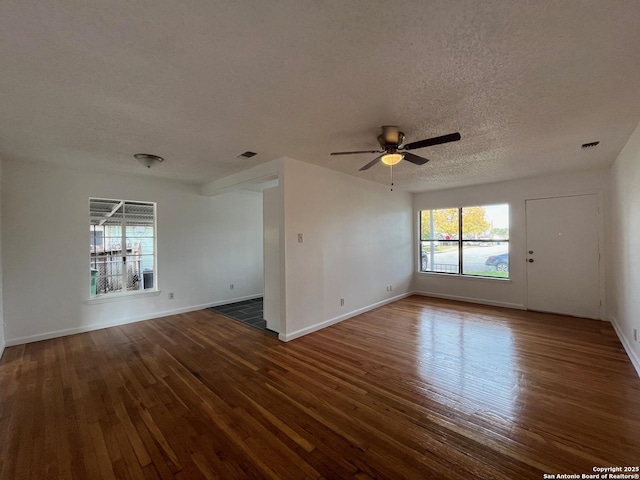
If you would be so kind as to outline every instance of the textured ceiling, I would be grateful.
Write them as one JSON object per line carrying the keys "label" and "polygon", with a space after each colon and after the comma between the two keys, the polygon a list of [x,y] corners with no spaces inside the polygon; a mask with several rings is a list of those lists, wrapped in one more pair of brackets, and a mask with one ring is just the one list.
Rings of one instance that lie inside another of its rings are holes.
{"label": "textured ceiling", "polygon": [[[329,157],[331,150],[377,149],[376,136],[381,125],[399,125],[410,141],[460,131],[462,141],[414,151],[432,160],[422,168],[403,162],[393,169],[398,190],[420,191],[609,166],[640,120],[640,1],[632,0],[347,1],[276,0],[196,1],[55,0],[44,2],[2,0],[0,10],[0,158],[40,161],[95,170],[166,177],[199,183],[214,180],[284,155],[382,183],[389,183],[389,168],[379,165],[365,172],[356,171],[374,156]],[[166,162],[147,171],[131,155],[141,152],[162,155]],[[600,140],[598,148],[581,150],[579,144]],[[259,153],[251,159],[235,158],[247,149]]]}

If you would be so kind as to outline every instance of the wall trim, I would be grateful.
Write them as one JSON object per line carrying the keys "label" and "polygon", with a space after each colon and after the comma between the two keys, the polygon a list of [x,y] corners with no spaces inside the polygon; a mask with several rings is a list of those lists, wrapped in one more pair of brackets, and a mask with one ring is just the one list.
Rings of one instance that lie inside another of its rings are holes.
{"label": "wall trim", "polygon": [[78,327],[52,331],[39,334],[14,338],[10,339],[6,339],[6,346],[8,347],[45,340],[71,335],[79,333],[84,333],[101,329],[143,321],[205,309],[211,307],[262,297],[263,293],[259,294],[251,295],[218,301],[211,303],[197,305],[147,314],[106,322]]}
{"label": "wall trim", "polygon": [[626,337],[619,326],[615,317],[611,316],[608,319],[612,325],[629,358],[637,373],[640,378],[640,359],[632,347],[632,343]]}
{"label": "wall trim", "polygon": [[413,294],[422,296],[453,300],[471,303],[494,306],[516,309],[521,310],[526,310],[526,307],[522,304],[521,304],[488,300],[472,297],[466,297],[462,296],[421,291],[414,291]]}
{"label": "wall trim", "polygon": [[235,298],[218,301],[208,304],[205,308],[213,307],[228,304],[259,298],[264,296],[264,293],[260,293],[258,294],[254,294],[241,297],[237,297]]}
{"label": "wall trim", "polygon": [[375,303],[352,311],[348,313],[335,317],[319,323],[287,334],[279,333],[278,337],[282,342],[287,342],[330,326],[361,314],[375,309],[382,306],[410,296],[414,294],[414,292],[408,292]]}
{"label": "wall trim", "polygon": [[84,304],[90,305],[104,303],[109,303],[121,301],[125,301],[140,298],[155,296],[159,296],[162,292],[161,290],[155,290],[151,291],[138,291],[122,293],[110,294],[104,294],[90,298],[83,301]]}

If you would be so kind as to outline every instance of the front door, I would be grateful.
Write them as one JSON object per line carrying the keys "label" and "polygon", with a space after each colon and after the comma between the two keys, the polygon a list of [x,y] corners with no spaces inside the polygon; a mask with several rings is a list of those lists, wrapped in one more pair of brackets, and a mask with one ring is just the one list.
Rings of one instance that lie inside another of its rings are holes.
{"label": "front door", "polygon": [[526,200],[527,256],[527,309],[532,310],[556,313],[596,319],[600,318],[599,229],[599,200],[597,194],[530,200]]}

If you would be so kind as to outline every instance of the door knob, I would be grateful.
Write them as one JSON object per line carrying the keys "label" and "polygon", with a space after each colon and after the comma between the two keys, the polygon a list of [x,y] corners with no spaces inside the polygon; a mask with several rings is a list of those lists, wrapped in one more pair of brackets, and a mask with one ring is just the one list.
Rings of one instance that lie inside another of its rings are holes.
{"label": "door knob", "polygon": [[534,261],[534,259],[530,259],[532,258],[528,259],[529,264],[530,263],[533,263]]}

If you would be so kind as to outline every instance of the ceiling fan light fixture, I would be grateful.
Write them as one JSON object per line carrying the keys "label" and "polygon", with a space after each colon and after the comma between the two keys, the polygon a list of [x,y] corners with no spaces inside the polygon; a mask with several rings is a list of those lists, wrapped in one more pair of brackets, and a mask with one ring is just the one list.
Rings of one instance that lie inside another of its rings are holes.
{"label": "ceiling fan light fixture", "polygon": [[375,154],[382,154],[358,170],[361,171],[367,170],[380,162],[384,163],[385,165],[392,166],[403,160],[416,165],[423,165],[430,161],[427,158],[411,153],[412,150],[453,142],[460,140],[462,135],[458,132],[404,144],[405,135],[395,126],[382,126],[382,132],[378,137],[378,141],[380,145],[380,150],[367,150],[349,151],[331,152],[331,155]]}
{"label": "ceiling fan light fixture", "polygon": [[148,168],[150,168],[164,161],[162,157],[156,155],[150,154],[138,153],[140,154],[134,154],[134,157],[143,165]]}
{"label": "ceiling fan light fixture", "polygon": [[393,153],[388,153],[384,155],[381,157],[381,161],[385,164],[391,166],[398,164],[403,158],[403,155],[399,153],[395,152]]}

